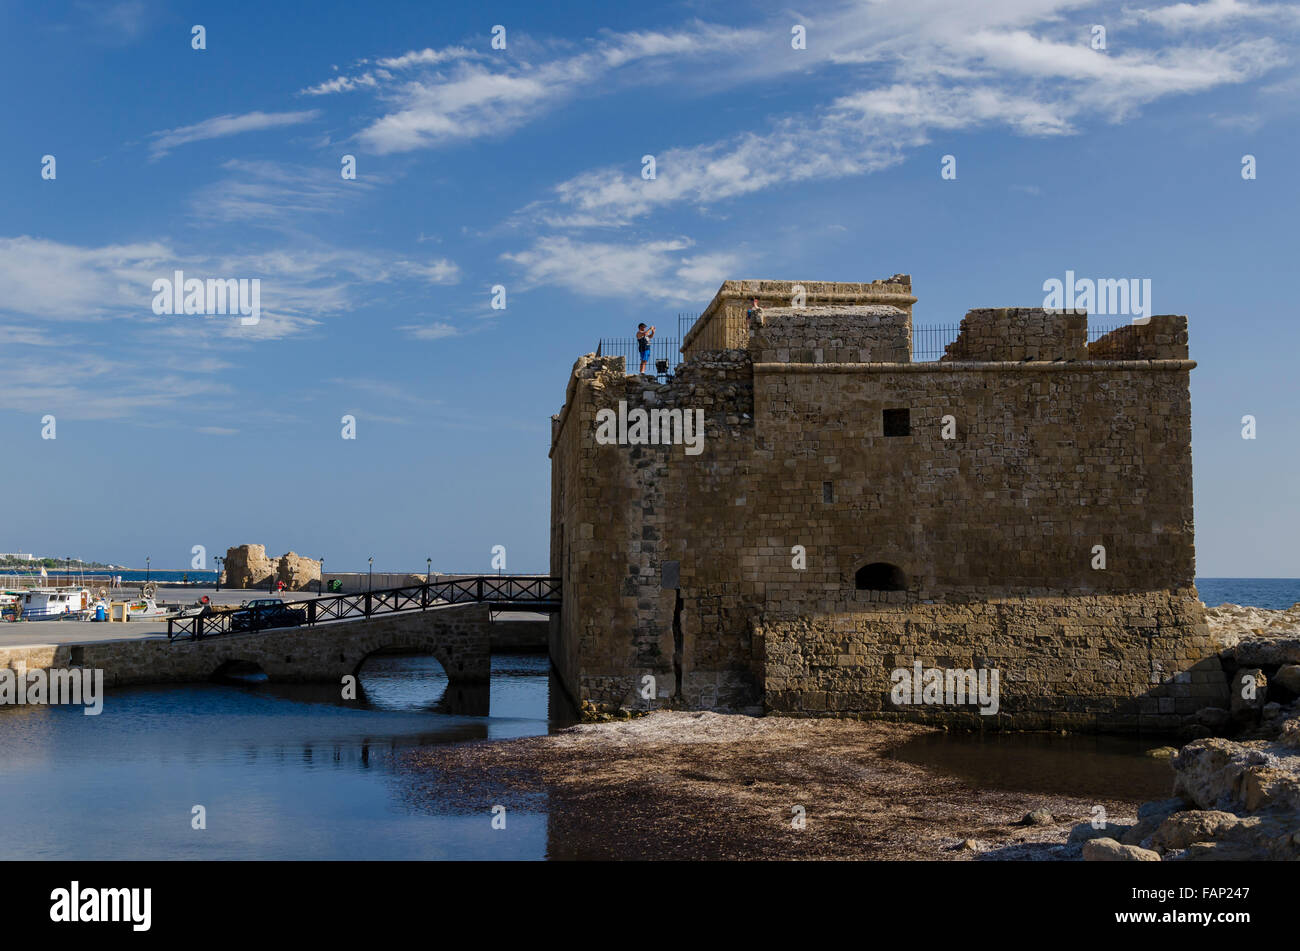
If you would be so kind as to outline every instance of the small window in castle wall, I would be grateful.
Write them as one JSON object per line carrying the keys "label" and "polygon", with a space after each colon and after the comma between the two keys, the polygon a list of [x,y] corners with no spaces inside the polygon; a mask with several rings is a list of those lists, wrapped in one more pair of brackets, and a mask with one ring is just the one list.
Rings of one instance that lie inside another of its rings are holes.
{"label": "small window in castle wall", "polygon": [[829,481],[825,481],[822,483],[823,487],[823,503],[833,503],[834,499],[833,482]]}
{"label": "small window in castle wall", "polygon": [[883,414],[883,433],[885,437],[904,436],[910,435],[910,408],[884,409]]}

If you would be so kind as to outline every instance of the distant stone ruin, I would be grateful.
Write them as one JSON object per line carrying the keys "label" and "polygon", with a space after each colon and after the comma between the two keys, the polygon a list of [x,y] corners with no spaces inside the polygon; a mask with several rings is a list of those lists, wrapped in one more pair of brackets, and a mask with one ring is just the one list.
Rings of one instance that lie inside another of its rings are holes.
{"label": "distant stone ruin", "polygon": [[266,588],[282,581],[286,590],[304,590],[321,579],[321,562],[298,555],[291,551],[276,560],[269,559],[264,545],[246,544],[227,549],[220,583],[233,588]]}

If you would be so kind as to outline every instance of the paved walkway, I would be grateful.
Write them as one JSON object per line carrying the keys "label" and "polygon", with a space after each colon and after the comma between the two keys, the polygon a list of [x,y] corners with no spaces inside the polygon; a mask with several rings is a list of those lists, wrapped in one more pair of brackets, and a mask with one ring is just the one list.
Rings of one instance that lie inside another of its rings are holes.
{"label": "paved walkway", "polygon": [[[75,644],[166,637],[166,621],[137,620],[124,623],[48,620],[38,621],[0,622],[0,647],[11,647],[54,644]],[[256,598],[279,597],[286,602],[317,597],[316,591],[272,594],[263,589],[253,590],[224,588],[219,592],[212,587],[195,586],[191,588],[160,588],[156,599],[160,604],[189,606],[205,595],[216,605],[237,605]],[[112,600],[128,600],[139,596],[138,585],[113,591]]]}

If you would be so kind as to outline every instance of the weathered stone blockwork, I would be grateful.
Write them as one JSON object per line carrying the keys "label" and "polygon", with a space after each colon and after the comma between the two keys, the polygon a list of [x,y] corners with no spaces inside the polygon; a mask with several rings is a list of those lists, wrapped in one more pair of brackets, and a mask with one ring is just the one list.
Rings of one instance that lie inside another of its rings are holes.
{"label": "weathered stone blockwork", "polygon": [[[1227,692],[1221,665],[1192,591],[1130,595],[1000,599],[960,604],[887,606],[813,618],[759,619],[755,637],[764,656],[763,676],[770,710],[797,715],[870,715],[960,724],[976,728],[1135,730],[1139,727],[1174,730],[1199,709],[1226,704]],[[923,705],[902,709],[890,702],[891,672],[920,663],[924,668],[993,669],[1000,671],[1000,709],[989,718],[975,711]]]}
{"label": "weathered stone blockwork", "polygon": [[917,299],[912,295],[910,276],[898,274],[888,279],[869,283],[751,280],[725,282],[684,339],[682,350],[687,355],[723,349],[749,349],[749,324],[746,314],[756,298],[762,308],[786,308],[802,292],[803,302],[800,307],[812,308],[848,305],[888,305],[903,311],[910,326],[911,308]]}
{"label": "weathered stone blockwork", "polygon": [[1040,308],[973,309],[962,320],[959,336],[946,350],[943,360],[994,361],[1046,360],[1075,360],[1085,358],[1087,341],[1087,315],[1082,313],[1044,310]]}
{"label": "weathered stone blockwork", "polygon": [[[552,443],[552,573],[564,577],[564,613],[552,620],[551,651],[563,682],[578,699],[642,707],[643,676],[654,676],[656,704],[798,713],[968,719],[968,710],[894,710],[886,703],[889,672],[905,659],[946,658],[958,667],[998,664],[1007,701],[993,725],[1032,728],[1067,721],[1083,729],[1165,728],[1223,686],[1221,673],[1196,666],[1213,654],[1195,591],[1186,318],[1157,316],[1143,329],[1143,359],[1101,360],[1088,350],[1085,315],[1025,309],[971,311],[948,357],[935,363],[910,363],[910,277],[872,284],[806,284],[807,305],[770,307],[745,322],[744,348],[698,350],[702,330],[686,340],[687,360],[669,384],[625,375],[622,358],[583,357],[574,368]],[[594,438],[596,413],[622,401],[629,407],[703,409],[706,422],[703,454],[688,457],[681,445],[599,445]],[[793,282],[727,282],[709,309],[714,319],[764,293],[790,292]],[[859,570],[883,563],[899,580],[895,590],[859,590]],[[1096,546],[1105,546],[1105,569],[1094,568]],[[793,566],[795,545],[806,554],[806,567]]]}

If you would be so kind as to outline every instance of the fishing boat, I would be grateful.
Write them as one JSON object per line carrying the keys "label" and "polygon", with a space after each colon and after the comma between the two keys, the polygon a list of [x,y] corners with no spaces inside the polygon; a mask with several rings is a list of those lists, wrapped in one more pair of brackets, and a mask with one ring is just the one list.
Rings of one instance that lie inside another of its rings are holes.
{"label": "fishing boat", "polygon": [[140,598],[126,603],[126,620],[130,621],[143,620],[165,620],[176,615],[176,611],[170,606],[159,606],[151,595]]}
{"label": "fishing boat", "polygon": [[23,592],[21,603],[21,619],[26,620],[77,619],[86,615],[91,606],[91,594],[88,588],[63,587],[61,588],[36,588]]}

